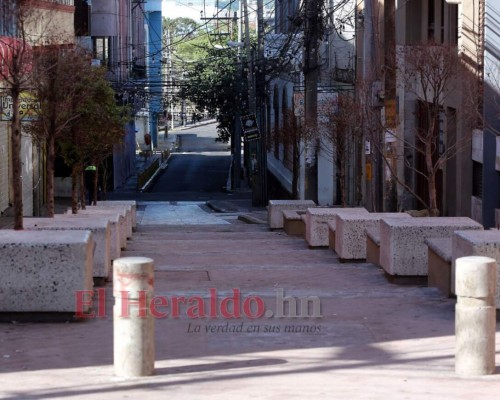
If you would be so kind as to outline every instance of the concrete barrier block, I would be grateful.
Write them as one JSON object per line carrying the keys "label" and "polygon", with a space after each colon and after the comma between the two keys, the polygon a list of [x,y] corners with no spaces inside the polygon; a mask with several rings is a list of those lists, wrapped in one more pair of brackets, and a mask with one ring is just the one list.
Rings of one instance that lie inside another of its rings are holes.
{"label": "concrete barrier block", "polygon": [[58,215],[53,218],[24,218],[24,229],[33,231],[38,230],[66,231],[63,236],[59,231],[59,235],[62,239],[69,231],[81,230],[79,231],[92,231],[92,239],[95,241],[95,251],[93,259],[93,277],[98,278],[108,278],[111,270],[110,245],[110,235],[109,224],[106,219],[89,217],[85,218],[75,218],[72,216],[62,215]]}
{"label": "concrete barrier block", "polygon": [[316,206],[315,202],[311,200],[269,200],[268,209],[268,224],[270,229],[281,229],[284,227],[283,222],[283,216],[282,212],[285,210],[305,210],[308,208],[312,208]]}
{"label": "concrete barrier block", "polygon": [[116,223],[116,217],[118,216],[117,230],[117,234],[119,239],[120,245],[120,249],[125,249],[127,241],[127,229],[124,210],[120,212],[112,209],[87,209],[83,210],[79,210],[77,214],[70,214],[76,216],[91,216],[107,218],[112,224]]}
{"label": "concrete barrier block", "polygon": [[410,276],[427,276],[428,272],[428,258],[427,247],[425,243],[425,239],[432,238],[442,238],[451,237],[455,231],[464,230],[482,230],[483,226],[470,218],[462,217],[424,217],[420,218],[382,218],[380,225],[380,262],[382,267],[389,275]]}
{"label": "concrete barrier block", "polygon": [[[488,257],[500,262],[500,230],[492,229],[494,230],[472,231],[456,231],[452,238],[452,247],[451,251],[452,265],[451,274],[452,288],[452,292],[455,293],[455,277],[456,263],[458,258],[469,256],[483,256]],[[500,307],[500,268],[497,269],[496,283],[497,287],[495,301],[495,305],[498,310]]]}
{"label": "concrete barrier block", "polygon": [[364,260],[367,256],[366,244],[367,242],[365,229],[380,229],[380,220],[383,218],[413,218],[405,213],[385,213],[353,214],[347,214],[343,213],[336,216],[335,222],[336,226],[335,236],[335,241],[332,246],[341,260]]}
{"label": "concrete barrier block", "polygon": [[[335,230],[335,219],[338,214],[368,214],[368,211],[364,208],[317,208],[306,209],[306,241],[310,247],[321,247],[329,245],[329,230],[331,229]],[[331,221],[330,227],[326,222]]]}
{"label": "concrete barrier block", "polygon": [[[97,216],[95,215],[90,215],[93,219],[95,217],[100,218],[109,221],[110,238],[110,258],[113,260],[121,257],[122,237],[120,233],[120,217],[118,214],[114,215]],[[84,213],[72,214],[71,209],[69,209],[64,216],[71,217],[77,219],[87,219],[89,218],[89,214]],[[54,218],[60,218],[61,216],[56,214]]]}
{"label": "concrete barrier block", "polygon": [[95,206],[87,206],[85,210],[104,210],[108,211],[112,210],[120,213],[125,219],[125,225],[126,229],[125,233],[127,238],[131,238],[133,231],[133,215],[132,217],[133,211],[131,205],[119,205],[107,204],[103,205],[99,204]]}
{"label": "concrete barrier block", "polygon": [[[0,283],[0,312],[76,312],[76,292],[81,291],[91,291],[93,287],[92,273],[93,269],[93,241],[91,232],[87,230],[75,231],[67,231],[63,236],[59,231],[49,230],[25,231],[0,230],[0,268],[2,276]],[[85,312],[89,311],[89,305],[83,305],[81,311]]]}
{"label": "concrete barrier block", "polygon": [[137,225],[137,215],[136,217],[137,209],[137,204],[135,200],[106,200],[104,201],[99,201],[98,200],[97,205],[124,205],[129,206],[131,207],[131,211],[132,225],[133,229],[136,229]]}

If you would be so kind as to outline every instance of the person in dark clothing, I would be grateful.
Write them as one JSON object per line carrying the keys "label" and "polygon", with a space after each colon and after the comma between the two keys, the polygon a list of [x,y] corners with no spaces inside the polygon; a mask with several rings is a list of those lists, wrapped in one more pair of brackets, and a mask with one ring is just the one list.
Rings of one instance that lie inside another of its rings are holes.
{"label": "person in dark clothing", "polygon": [[85,174],[85,182],[84,182],[86,193],[87,191],[88,199],[88,204],[90,205],[92,204],[94,187],[94,183],[95,175],[97,171],[96,167],[92,165],[86,167],[84,172]]}

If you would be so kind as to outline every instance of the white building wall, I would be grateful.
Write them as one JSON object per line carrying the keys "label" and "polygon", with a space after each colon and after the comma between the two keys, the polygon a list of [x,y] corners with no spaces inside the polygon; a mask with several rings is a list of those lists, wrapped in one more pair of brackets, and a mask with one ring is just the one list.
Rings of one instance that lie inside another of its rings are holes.
{"label": "white building wall", "polygon": [[331,143],[325,142],[319,149],[317,159],[318,164],[317,173],[317,188],[318,204],[322,206],[331,206],[334,204],[334,200],[336,196],[335,173],[335,169],[332,161],[333,147]]}
{"label": "white building wall", "polygon": [[25,216],[33,216],[33,148],[31,136],[23,134],[21,141],[21,151],[22,173],[22,180],[23,214]]}
{"label": "white building wall", "polygon": [[0,213],[5,211],[9,205],[9,147],[7,123],[5,122],[0,122]]}

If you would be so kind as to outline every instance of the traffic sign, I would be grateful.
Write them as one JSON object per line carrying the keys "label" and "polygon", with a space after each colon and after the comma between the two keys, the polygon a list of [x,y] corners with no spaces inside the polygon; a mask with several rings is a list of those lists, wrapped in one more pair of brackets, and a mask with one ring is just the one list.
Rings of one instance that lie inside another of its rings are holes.
{"label": "traffic sign", "polygon": [[242,128],[244,136],[245,141],[251,141],[260,139],[260,131],[258,126],[256,116],[253,114],[241,117]]}

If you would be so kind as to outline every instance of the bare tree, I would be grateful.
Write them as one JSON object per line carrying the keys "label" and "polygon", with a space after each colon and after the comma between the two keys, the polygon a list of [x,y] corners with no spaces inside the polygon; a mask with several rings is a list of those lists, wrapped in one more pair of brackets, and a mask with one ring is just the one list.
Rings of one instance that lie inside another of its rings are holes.
{"label": "bare tree", "polygon": [[[308,149],[316,143],[318,139],[318,133],[317,125],[310,123],[304,119],[301,124],[301,119],[295,116],[293,110],[287,110],[283,112],[283,125],[277,130],[272,133],[272,140],[275,146],[283,145],[283,154],[287,156],[283,157],[289,159],[292,172],[292,198],[296,200],[299,196],[298,187],[302,158],[307,153]],[[274,150],[279,152],[279,147]]]}
{"label": "bare tree", "polygon": [[[411,135],[404,135],[395,131],[393,127],[385,124],[375,115],[369,101],[365,101],[366,120],[373,123],[368,129],[372,144],[381,155],[386,168],[396,184],[400,185],[417,199],[429,212],[431,216],[439,216],[437,185],[437,180],[441,169],[445,167],[447,161],[455,157],[469,146],[471,142],[473,128],[478,127],[478,90],[476,78],[463,64],[455,47],[429,43],[424,45],[405,46],[398,55],[401,87],[405,90],[406,94],[414,97],[416,106],[414,111],[416,124],[412,129]],[[446,141],[442,136],[440,120],[444,112],[444,106],[453,98],[462,99],[459,103],[461,116],[467,127],[466,132],[460,136],[452,130],[446,131]],[[414,186],[407,183],[398,168],[401,165],[426,183],[427,193],[423,194]],[[471,92],[463,93],[464,86]],[[406,158],[404,153],[416,156]],[[382,131],[383,141],[378,140]],[[366,99],[371,94],[366,93]],[[414,160],[419,158],[421,162]]]}
{"label": "bare tree", "polygon": [[[323,150],[329,157],[331,161],[335,166],[337,171],[337,179],[340,190],[340,205],[345,208],[348,204],[347,191],[348,179],[348,172],[352,165],[352,161],[355,160],[354,154],[363,135],[362,124],[362,109],[359,101],[355,98],[354,93],[346,92],[340,92],[336,98],[330,99],[323,104],[319,126],[320,138],[320,144]],[[359,180],[356,186],[359,192]]]}
{"label": "bare tree", "polygon": [[33,107],[38,111],[39,107],[29,103],[36,103],[31,92],[36,81],[33,77],[34,73],[33,65],[35,49],[41,49],[56,38],[59,44],[63,36],[59,31],[59,27],[52,18],[55,14],[57,2],[46,2],[42,5],[38,0],[21,0],[19,1],[5,1],[2,9],[4,21],[8,21],[11,25],[4,27],[4,36],[0,37],[0,46],[4,49],[0,53],[0,79],[5,87],[5,91],[10,98],[12,114],[10,121],[11,147],[12,199],[14,214],[14,229],[19,230],[23,229],[23,215],[21,146],[22,124],[23,115],[28,114],[19,109],[23,95],[28,101],[25,107],[29,108]]}
{"label": "bare tree", "polygon": [[32,47],[28,44],[27,35],[27,28],[32,12],[25,3],[19,4],[12,2],[7,2],[5,19],[12,22],[12,30],[9,35],[0,37],[0,46],[5,50],[0,53],[0,78],[5,84],[5,91],[11,99],[11,109],[10,130],[12,151],[11,156],[12,185],[14,220],[14,229],[23,230],[22,168],[21,157],[21,117],[19,113],[20,100],[21,94],[30,88],[32,64]]}

